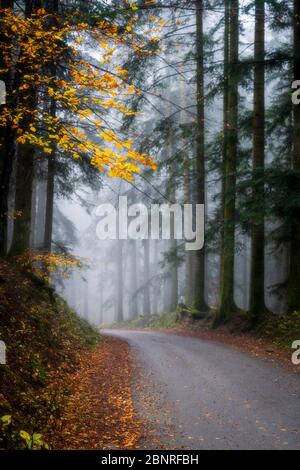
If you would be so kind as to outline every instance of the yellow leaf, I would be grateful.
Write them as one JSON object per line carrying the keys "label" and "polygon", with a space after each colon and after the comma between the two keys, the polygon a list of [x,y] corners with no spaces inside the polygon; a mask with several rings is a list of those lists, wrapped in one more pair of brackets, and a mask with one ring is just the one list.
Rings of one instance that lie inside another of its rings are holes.
{"label": "yellow leaf", "polygon": [[20,431],[20,433],[19,433],[21,438],[27,441],[30,440],[30,435],[25,431]]}

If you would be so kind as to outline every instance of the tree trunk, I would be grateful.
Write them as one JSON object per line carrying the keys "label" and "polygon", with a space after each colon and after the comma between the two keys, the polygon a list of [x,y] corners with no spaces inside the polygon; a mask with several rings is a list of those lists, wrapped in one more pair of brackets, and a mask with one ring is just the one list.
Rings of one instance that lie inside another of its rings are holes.
{"label": "tree trunk", "polygon": [[0,256],[4,257],[7,253],[7,237],[8,223],[9,201],[10,185],[14,162],[15,157],[15,153],[14,132],[10,125],[7,125],[5,135],[3,141],[0,136],[0,138],[3,143],[2,151],[0,153],[0,157],[2,161],[0,191]]}
{"label": "tree trunk", "polygon": [[[168,263],[165,263],[164,271],[163,292],[163,312],[166,313],[170,312],[170,303],[171,305],[170,298],[170,294],[171,290],[170,283],[170,274],[169,267]],[[162,241],[163,245],[163,250],[164,252],[168,251],[170,247],[169,240],[164,240]]]}
{"label": "tree trunk", "polygon": [[[56,166],[55,162],[56,158],[56,142],[51,146],[52,152],[48,159],[47,184],[46,208],[45,221],[44,248],[46,252],[51,252],[53,225],[54,194],[55,172]],[[57,108],[55,99],[51,97],[50,110],[50,116],[55,119],[57,112]],[[51,0],[50,3],[51,12],[55,15],[58,13],[58,0]],[[55,64],[50,65],[50,75],[55,78],[57,74],[57,68]],[[56,24],[56,19],[54,15],[50,23]]]}
{"label": "tree trunk", "polygon": [[88,321],[90,320],[89,315],[89,285],[88,278],[84,281],[83,282],[83,317]]}
{"label": "tree trunk", "polygon": [[221,212],[222,210],[221,217],[222,228],[221,235],[221,256],[220,281],[223,262],[223,258],[224,234],[224,217],[225,195],[225,164],[227,156],[228,136],[228,108],[229,86],[229,47],[230,43],[229,38],[230,16],[230,0],[225,0],[224,32],[224,57],[223,80],[223,129],[222,168],[222,185],[221,194],[222,198],[221,205],[222,203]]}
{"label": "tree trunk", "polygon": [[[185,303],[187,306],[191,306],[193,302],[193,283],[194,285],[193,267],[194,253],[190,251],[185,251]],[[191,204],[190,183],[189,158],[188,154],[185,158],[184,179],[184,204]]]}
{"label": "tree trunk", "polygon": [[[197,105],[196,142],[196,204],[205,204],[205,145],[204,135],[205,131],[204,94],[204,46],[203,23],[203,0],[196,0],[196,53],[197,69],[196,74],[197,94],[196,101]],[[203,248],[195,253],[195,265],[194,280],[195,284],[194,303],[195,309],[202,312],[208,311],[208,307],[205,298],[205,249]]]}
{"label": "tree trunk", "polygon": [[[171,266],[171,272],[170,285],[171,289],[170,294],[170,311],[172,312],[176,310],[178,303],[178,265],[177,258],[178,254],[177,247],[177,241],[175,238],[175,218],[173,213],[171,213],[171,234],[170,247],[173,259]],[[171,177],[171,192],[170,197],[172,204],[176,204],[176,179],[177,167],[175,159],[173,154],[172,166]],[[172,142],[171,146],[170,153],[174,153],[174,146]]]}
{"label": "tree trunk", "polygon": [[138,267],[137,265],[137,247],[136,245],[137,241],[133,240],[131,243],[131,306],[130,319],[134,319],[138,317],[138,309],[137,288]]}
{"label": "tree trunk", "polygon": [[[300,210],[298,206],[294,211],[292,219],[291,234],[291,241],[290,270],[288,282],[288,310],[291,312],[296,310],[300,310],[300,297],[299,293],[300,277]],[[293,148],[293,168],[295,172],[295,186],[299,192],[300,182],[300,105],[293,105],[294,123]],[[294,43],[293,47],[294,57],[294,80],[300,80],[300,4],[298,0],[294,0],[293,30],[294,34]]]}
{"label": "tree trunk", "polygon": [[36,233],[37,213],[37,191],[38,183],[35,175],[34,174],[34,178],[32,192],[32,203],[31,218],[30,239],[30,246],[33,250],[36,246],[36,239],[35,235]]}
{"label": "tree trunk", "polygon": [[116,289],[117,287],[116,298],[116,321],[119,323],[123,321],[124,320],[123,307],[123,251],[123,244],[122,240],[116,240],[117,247],[116,252],[116,264],[117,272],[116,274],[117,278]]}
{"label": "tree trunk", "polygon": [[102,278],[101,278],[98,286],[98,290],[99,296],[98,295],[99,305],[99,319],[98,317],[99,326],[103,324],[104,317],[103,313],[103,289]]}
{"label": "tree trunk", "polygon": [[[5,256],[7,252],[7,237],[8,219],[9,205],[8,201],[11,175],[13,170],[13,165],[15,152],[14,137],[14,132],[10,124],[5,125],[7,126],[0,128],[0,256]],[[12,98],[13,78],[13,70],[6,70],[6,65],[4,58],[1,53],[0,58],[0,69],[4,69],[5,71],[0,74],[0,79],[5,83],[6,89],[6,105],[9,106]],[[0,8],[13,8],[14,2],[11,0],[0,0]],[[0,41],[3,45],[2,50],[4,49],[4,45],[10,42],[10,38],[0,33]],[[0,110],[2,106],[0,105]]]}
{"label": "tree trunk", "polygon": [[[265,158],[265,67],[264,63],[265,57],[265,0],[256,0],[255,7],[255,41],[254,94],[253,138],[253,176],[255,183],[253,189],[253,198],[257,202],[264,213],[264,179],[263,181]],[[265,273],[264,261],[265,253],[265,239],[264,216],[257,213],[251,229],[251,266],[250,289],[250,315],[254,323],[266,310],[264,293],[265,289],[264,275]],[[256,176],[259,180],[255,181]]]}
{"label": "tree trunk", "polygon": [[[191,175],[190,168],[191,164],[189,152],[187,139],[183,136],[182,142],[182,146],[185,150],[184,149],[183,166],[183,182],[184,200],[184,204],[192,204],[191,189]],[[193,260],[194,254],[190,251],[185,251],[185,304],[189,306],[193,303],[193,293],[192,289],[193,283]],[[185,90],[183,84],[183,80],[180,80],[180,102],[182,110],[181,113],[181,126],[187,126],[188,124],[186,109],[187,105],[186,100]]]}
{"label": "tree trunk", "polygon": [[45,227],[44,240],[43,247],[46,252],[51,252],[52,241],[53,223],[54,198],[54,193],[55,171],[55,149],[53,149],[53,153],[48,157],[47,185],[46,194],[46,202],[45,223]]}
{"label": "tree trunk", "polygon": [[150,288],[149,284],[150,272],[150,244],[149,240],[145,239],[143,242],[144,252],[144,272],[143,281],[144,285],[143,290],[143,314],[146,315],[150,315],[151,313],[150,300]]}
{"label": "tree trunk", "polygon": [[13,238],[10,253],[11,256],[17,256],[22,254],[30,247],[31,229],[32,190],[33,186],[34,170],[34,147],[28,144],[26,144],[19,147],[17,161],[16,179],[15,210],[16,216],[14,225]]}
{"label": "tree trunk", "polygon": [[[193,302],[194,291],[193,286],[194,288],[194,253],[191,251],[185,251],[185,303],[187,306],[191,306]],[[183,185],[184,183],[184,204],[192,204],[191,195],[190,180],[189,157],[188,153],[185,157],[184,180]]]}
{"label": "tree trunk", "polygon": [[[13,239],[9,254],[15,256],[23,254],[30,246],[31,222],[32,196],[34,173],[34,161],[35,147],[27,143],[18,146],[16,169],[16,180],[15,209],[16,217],[14,225]],[[37,104],[37,92],[34,86],[19,96],[18,105],[23,106],[32,111],[32,116]],[[33,1],[25,0],[25,16],[30,17],[33,12],[41,5],[39,0]],[[28,116],[22,123],[23,130],[33,121]],[[26,73],[26,67],[25,65],[20,75],[21,82],[24,73]]]}
{"label": "tree trunk", "polygon": [[[170,312],[176,309],[178,301],[178,274],[177,251],[177,241],[175,238],[175,225],[174,223],[175,219],[172,211],[170,214],[170,239],[165,241],[164,245],[166,248],[166,252],[171,255],[171,260],[167,260],[166,265],[167,263],[166,276],[164,282],[164,296],[163,303],[165,312]],[[176,151],[174,139],[174,134],[173,123],[170,119],[169,124],[167,138],[167,152],[169,173],[167,193],[171,204],[176,204],[176,186],[177,170],[176,157],[175,153]],[[168,111],[170,112],[169,106]]]}
{"label": "tree trunk", "polygon": [[43,247],[44,242],[45,220],[46,190],[46,181],[43,179],[37,182],[37,187],[36,191],[37,191],[36,213],[35,234],[34,239],[35,237],[35,248],[40,249]]}
{"label": "tree trunk", "polygon": [[215,318],[215,325],[230,319],[233,313],[238,310],[234,300],[234,264],[235,242],[235,203],[236,181],[236,170],[238,146],[238,77],[237,70],[239,57],[238,53],[239,49],[239,0],[230,0],[229,19],[229,46],[228,91],[228,111],[224,113],[227,116],[225,125],[227,129],[225,140],[225,150],[223,168],[224,172],[223,195],[223,227],[221,257],[221,292],[220,307]]}
{"label": "tree trunk", "polygon": [[154,314],[158,314],[158,310],[160,290],[159,288],[158,281],[155,277],[158,271],[159,266],[158,265],[158,240],[154,240],[152,241],[153,253],[153,261],[151,273],[152,283],[153,287],[152,300],[152,313]]}
{"label": "tree trunk", "polygon": [[[12,243],[9,252],[10,256],[17,256],[23,254],[26,250],[30,248],[31,234],[32,203],[34,176],[34,166],[35,148],[33,145],[26,143],[27,144],[18,145],[17,153],[16,172],[16,183],[14,207],[15,219],[14,223]],[[37,104],[37,96],[35,90],[31,90],[31,95],[29,100],[25,98],[27,106],[33,110]],[[28,125],[29,121],[21,123],[25,129]]]}

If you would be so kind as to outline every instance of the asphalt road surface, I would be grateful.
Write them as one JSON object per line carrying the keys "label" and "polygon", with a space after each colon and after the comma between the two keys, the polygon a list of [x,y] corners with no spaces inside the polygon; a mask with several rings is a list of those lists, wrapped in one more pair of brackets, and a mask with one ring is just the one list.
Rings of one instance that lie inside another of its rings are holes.
{"label": "asphalt road surface", "polygon": [[[190,337],[154,332],[111,330],[104,333],[122,338],[129,343],[134,359],[140,364],[140,368],[149,379],[152,397],[150,409],[145,410],[143,404],[146,400],[140,396],[140,387],[136,386],[135,399],[135,406],[142,419],[144,414],[155,417],[154,421],[165,448],[178,449],[300,449],[300,377],[279,365],[274,365],[266,360],[254,358],[247,354],[217,343]],[[148,437],[146,447],[151,448],[151,437]],[[166,420],[171,427],[166,431]],[[153,443],[152,448],[157,444]]]}

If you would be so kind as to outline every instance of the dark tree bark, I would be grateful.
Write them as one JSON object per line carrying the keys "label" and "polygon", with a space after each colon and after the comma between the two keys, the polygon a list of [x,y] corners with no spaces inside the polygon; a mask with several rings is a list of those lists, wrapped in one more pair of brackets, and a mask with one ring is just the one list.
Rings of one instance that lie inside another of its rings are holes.
{"label": "dark tree bark", "polygon": [[[48,159],[47,184],[46,206],[45,223],[44,245],[44,249],[49,252],[51,251],[52,240],[53,224],[54,196],[55,187],[56,151],[56,144],[54,143],[51,148],[52,152]],[[59,4],[59,0],[51,0],[49,3],[50,12],[54,15],[58,14]],[[57,113],[57,108],[55,99],[51,97],[50,112],[50,116],[55,118]],[[54,63],[50,68],[50,75],[55,78],[57,74],[57,68]],[[49,21],[52,24],[56,24],[57,22],[55,16]]]}
{"label": "dark tree bark", "polygon": [[[196,204],[205,204],[205,117],[204,72],[204,45],[203,22],[203,0],[195,0],[196,10],[196,61],[197,65],[196,78],[197,94],[196,98],[197,110],[196,135]],[[195,253],[195,263],[194,280],[195,284],[194,303],[195,309],[202,312],[207,312],[209,309],[205,299],[205,249],[203,248]]]}
{"label": "dark tree bark", "polygon": [[[15,210],[16,216],[15,220],[12,244],[9,253],[12,256],[22,255],[30,246],[31,224],[32,195],[34,175],[34,167],[35,147],[27,143],[18,146],[16,168],[16,182],[15,205]],[[25,93],[21,93],[19,97],[18,103],[21,107],[24,106],[32,111],[32,117],[37,105],[37,91],[33,85]],[[28,17],[42,4],[37,0],[35,1],[25,0],[25,16]],[[21,124],[25,130],[32,121],[28,116]],[[20,76],[20,82],[21,84],[23,74],[26,74],[26,65],[25,65]],[[22,49],[20,53],[22,56]]]}
{"label": "dark tree bark", "polygon": [[[235,203],[236,181],[236,171],[238,147],[238,73],[237,73],[239,57],[239,0],[230,0],[228,13],[229,17],[229,57],[228,78],[225,82],[225,88],[228,83],[227,112],[225,111],[226,122],[225,123],[227,130],[225,137],[225,147],[223,167],[224,174],[223,191],[223,227],[221,257],[221,278],[220,282],[221,293],[220,306],[215,318],[215,326],[221,322],[229,320],[233,314],[237,309],[234,299],[234,264],[235,242]],[[225,38],[225,54],[227,45],[227,38]],[[226,100],[224,104],[226,107]]]}
{"label": "dark tree bark", "polygon": [[38,184],[36,179],[36,175],[35,175],[33,183],[32,194],[32,203],[31,218],[30,239],[30,247],[35,249],[36,245],[36,236],[37,210],[37,190]]}
{"label": "dark tree bark", "polygon": [[[184,204],[192,204],[191,177],[191,161],[188,146],[188,142],[186,137],[183,137],[182,142],[182,147],[184,148],[183,175]],[[194,253],[190,251],[186,251],[185,254],[185,299],[185,303],[187,306],[191,306],[193,301],[193,263]],[[183,80],[180,80],[180,102],[182,110],[181,113],[181,125],[186,126],[188,125],[187,114],[186,110],[187,106],[186,97],[186,91],[183,85]]]}
{"label": "dark tree bark", "polygon": [[[299,293],[300,277],[300,210],[298,206],[294,210],[292,215],[291,234],[290,270],[288,282],[288,308],[290,312],[297,310],[300,310],[300,297]],[[293,108],[294,123],[293,146],[293,168],[295,172],[295,180],[294,184],[298,191],[300,186],[300,105],[294,105]],[[298,0],[294,0],[293,31],[294,43],[293,47],[294,61],[294,80],[300,80],[300,4]]]}
{"label": "dark tree bark", "polygon": [[[47,182],[43,179],[37,181],[36,193],[37,191],[36,212],[35,233],[34,237],[35,241],[35,248],[42,249],[44,244],[45,223],[46,203],[46,190]],[[47,162],[41,162],[44,163],[49,163]]]}
{"label": "dark tree bark", "polygon": [[[225,195],[225,164],[227,155],[228,135],[228,108],[229,86],[229,42],[230,10],[229,11],[230,4],[230,0],[225,0],[224,31],[224,57],[223,80],[223,84],[224,88],[223,93],[223,137],[222,160],[222,188],[221,192],[222,200],[222,213],[221,215],[222,219],[221,221],[224,226],[224,217]],[[221,268],[222,270],[223,256],[223,252],[222,248],[224,245],[224,231],[222,228],[221,237]]]}
{"label": "dark tree bark", "polygon": [[[7,126],[0,129],[0,256],[5,256],[7,252],[7,233],[8,223],[9,201],[8,203],[11,175],[12,175],[15,152],[14,135],[14,131],[9,123]],[[6,89],[6,105],[11,106],[13,83],[13,69],[6,70],[6,62],[0,50],[0,69],[4,69],[5,71],[0,74],[0,79],[5,83]],[[13,0],[0,0],[0,9],[9,8],[13,8],[14,4]],[[0,31],[0,40],[1,44],[6,45],[11,40]],[[0,105],[0,111],[2,106]]]}
{"label": "dark tree bark", "polygon": [[255,34],[254,99],[253,134],[253,155],[252,162],[254,186],[253,187],[253,198],[259,203],[260,207],[252,224],[251,237],[251,267],[250,290],[250,316],[254,322],[267,310],[265,304],[265,265],[264,261],[265,253],[264,201],[264,179],[265,151],[265,66],[264,62],[265,58],[265,0],[256,0],[255,5]]}
{"label": "dark tree bark", "polygon": [[[192,305],[194,293],[193,289],[194,283],[193,269],[194,253],[190,251],[186,251],[185,254],[185,303],[188,307]],[[190,171],[189,166],[190,162],[188,153],[185,157],[184,180],[184,204],[192,204],[191,198],[190,177]]]}
{"label": "dark tree bark", "polygon": [[[56,164],[55,160],[56,152],[56,146],[55,143],[52,147],[52,154],[48,158],[47,180],[46,197],[45,227],[44,240],[44,251],[51,252],[52,239],[53,225],[54,197],[55,181],[55,172]],[[56,104],[54,100],[52,100],[50,113],[52,117],[56,117]]]}
{"label": "dark tree bark", "polygon": [[30,246],[31,230],[32,193],[34,174],[34,147],[29,144],[25,144],[20,147],[18,151],[16,178],[15,209],[16,216],[14,226],[12,245],[9,252],[11,256],[17,256],[23,254]]}

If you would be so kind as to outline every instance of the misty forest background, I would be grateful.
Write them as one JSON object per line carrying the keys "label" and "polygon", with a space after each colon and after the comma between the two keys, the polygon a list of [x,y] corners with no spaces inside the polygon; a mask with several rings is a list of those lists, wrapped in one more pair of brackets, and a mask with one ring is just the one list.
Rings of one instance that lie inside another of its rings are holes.
{"label": "misty forest background", "polygon": [[[0,108],[7,117],[0,122],[1,183],[0,188],[0,256],[14,259],[50,277],[57,290],[79,314],[96,325],[174,311],[179,304],[195,316],[210,316],[216,325],[242,314],[254,324],[269,314],[286,314],[300,310],[300,107],[292,104],[292,82],[300,78],[300,2],[288,0],[210,0],[116,1],[0,0],[0,9],[14,9],[15,14],[28,19],[47,13],[46,30],[64,21],[93,27],[100,21],[119,26],[101,45],[84,33],[84,42],[78,41],[76,62],[83,68],[80,57],[89,62],[101,77],[105,72],[97,64],[118,39],[126,33],[110,56],[108,63],[119,65],[127,84],[133,85],[135,92],[120,97],[120,107],[95,104],[89,84],[75,86],[74,98],[84,91],[93,115],[100,114],[104,130],[112,132],[125,142],[132,140],[139,155],[150,155],[156,162],[157,170],[146,165],[134,177],[113,178],[90,163],[92,155],[78,138],[110,147],[89,125],[90,114],[74,117],[75,104],[66,101],[60,92],[70,79],[69,65],[74,37],[67,33],[59,38],[60,55],[35,57],[30,61],[22,59],[22,44],[6,32],[8,17],[0,18],[0,77],[7,85],[7,103]],[[96,235],[96,207],[102,203],[116,204],[120,195],[128,197],[128,203],[206,203],[205,249],[186,253],[183,243],[175,240],[99,241]],[[49,141],[41,115],[46,108],[49,116],[72,124],[79,132],[65,147],[50,136]],[[72,268],[69,277],[59,276],[53,266],[54,261],[64,274]],[[14,122],[13,114],[17,108],[28,110]],[[41,33],[41,49],[46,50],[49,45]],[[53,92],[46,94],[50,79],[53,84]],[[121,105],[136,111],[122,113]],[[49,78],[48,82],[35,78],[35,74]],[[32,133],[30,139],[21,138],[28,130]],[[81,158],[73,158],[76,145]],[[144,54],[136,45],[143,40]]]}

